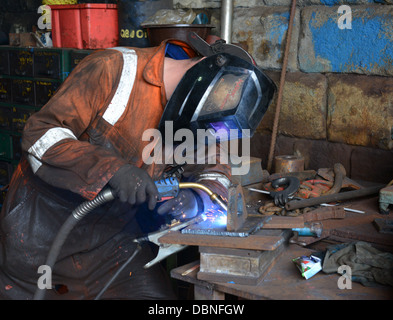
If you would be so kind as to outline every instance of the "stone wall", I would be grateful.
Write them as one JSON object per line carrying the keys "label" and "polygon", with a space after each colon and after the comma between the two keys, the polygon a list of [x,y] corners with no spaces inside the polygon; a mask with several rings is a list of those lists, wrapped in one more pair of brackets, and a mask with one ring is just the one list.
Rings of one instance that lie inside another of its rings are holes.
{"label": "stone wall", "polygon": [[[289,58],[280,116],[277,145],[275,155],[300,153],[305,157],[307,170],[333,166],[335,162],[342,162],[351,178],[371,181],[388,182],[393,179],[393,0],[298,0],[292,34]],[[260,67],[279,85],[291,4],[291,0],[234,0],[234,8],[232,42],[247,47]],[[274,100],[252,140],[252,155],[261,157],[266,166],[276,104]],[[191,1],[175,0],[175,7],[209,8],[212,13],[212,23],[218,27],[214,30],[219,36],[220,1]],[[339,10],[342,5],[350,6],[351,20],[347,11]]]}
{"label": "stone wall", "polygon": [[[287,73],[279,124],[276,155],[300,153],[305,156],[307,170],[330,166],[337,162],[343,163],[351,178],[387,182],[393,179],[393,0],[298,0],[291,42]],[[234,8],[232,42],[240,44],[248,49],[258,64],[279,86],[282,63],[290,12],[291,0],[234,0]],[[34,24],[38,17],[37,9],[42,0],[4,0],[0,14],[0,30],[8,33],[12,24],[17,23]],[[274,100],[252,140],[252,155],[262,158],[264,167],[266,165],[276,104]],[[221,0],[174,0],[174,8],[204,9],[212,15],[211,21],[216,27],[212,32],[220,36],[220,14]],[[340,22],[348,27],[348,20],[343,20],[344,12],[338,12],[341,5],[348,5],[352,13],[351,29],[339,28]]]}

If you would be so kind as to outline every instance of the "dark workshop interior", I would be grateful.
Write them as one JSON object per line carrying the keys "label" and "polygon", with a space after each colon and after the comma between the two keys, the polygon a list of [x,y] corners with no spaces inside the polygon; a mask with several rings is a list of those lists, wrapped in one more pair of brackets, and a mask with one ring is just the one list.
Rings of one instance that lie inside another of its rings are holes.
{"label": "dark workshop interior", "polygon": [[[269,80],[274,92],[251,137],[237,138],[229,166],[232,173],[225,186],[218,175],[207,178],[225,187],[226,197],[200,183],[177,179],[171,187],[176,188],[175,199],[185,189],[196,197],[202,193],[216,205],[216,210],[206,210],[190,220],[160,219],[147,227],[147,241],[179,300],[393,300],[393,0],[273,0],[249,1],[227,0],[218,1],[196,0],[3,0],[0,16],[0,180],[2,209],[7,210],[7,196],[17,199],[18,190],[10,192],[11,178],[21,175],[20,166],[28,148],[22,149],[22,136],[25,125],[32,115],[47,114],[41,111],[58,92],[63,96],[62,86],[80,62],[113,47],[147,49],[158,46],[167,38],[189,42],[188,33],[193,32],[210,44],[209,49],[220,50],[224,42],[229,54],[235,45],[252,56],[246,65],[257,66]],[[0,282],[5,299],[26,299],[13,293],[20,286],[5,280]],[[50,295],[47,299],[66,299],[73,286],[53,285],[57,295]],[[5,247],[14,231],[1,229],[0,238]],[[238,118],[252,119],[248,111],[239,111]],[[139,122],[152,123],[147,112]],[[138,271],[130,271],[129,277],[137,277]],[[156,183],[159,192],[166,186]],[[63,180],[68,174],[58,170]],[[28,134],[38,134],[35,127]],[[181,173],[181,167],[173,174]]]}

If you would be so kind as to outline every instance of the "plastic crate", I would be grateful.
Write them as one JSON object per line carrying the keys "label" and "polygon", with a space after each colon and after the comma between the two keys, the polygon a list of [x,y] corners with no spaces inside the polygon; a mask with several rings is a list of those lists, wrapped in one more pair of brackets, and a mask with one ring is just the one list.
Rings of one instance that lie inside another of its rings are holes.
{"label": "plastic crate", "polygon": [[52,33],[53,47],[59,47],[85,49],[99,49],[117,46],[119,37],[118,30],[118,13],[116,4],[92,3],[87,4],[67,5],[55,5],[51,6],[51,15]]}
{"label": "plastic crate", "polygon": [[35,104],[35,92],[34,81],[32,80],[20,78],[21,79],[12,79],[12,103],[17,104],[34,106]]}
{"label": "plastic crate", "polygon": [[11,79],[5,78],[0,78],[0,102],[11,102],[12,97],[11,90],[12,84]]}
{"label": "plastic crate", "polygon": [[11,127],[10,130],[14,133],[18,132],[21,133],[23,132],[23,127],[24,129],[25,124],[30,116],[39,110],[40,109],[36,108],[25,106],[27,107],[13,107],[12,110],[12,118],[10,123]]}
{"label": "plastic crate", "polygon": [[29,77],[33,77],[33,63],[34,49],[30,48],[14,48],[9,50],[10,75],[14,76]]}

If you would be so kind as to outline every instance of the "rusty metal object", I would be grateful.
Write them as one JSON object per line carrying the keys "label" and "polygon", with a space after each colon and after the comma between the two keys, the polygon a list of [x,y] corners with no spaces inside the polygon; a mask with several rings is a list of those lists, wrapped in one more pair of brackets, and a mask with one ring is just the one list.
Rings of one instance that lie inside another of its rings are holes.
{"label": "rusty metal object", "polygon": [[380,214],[389,214],[389,205],[393,204],[393,185],[389,185],[391,186],[384,187],[384,188],[380,190],[379,195],[379,208]]}
{"label": "rusty metal object", "polygon": [[302,182],[300,186],[299,190],[296,196],[302,198],[306,199],[309,198],[317,197],[321,196],[324,192],[328,191],[333,186],[333,182],[331,181],[324,180],[320,179],[310,179],[312,180],[307,180]]}
{"label": "rusty metal object", "polygon": [[277,216],[273,216],[268,222],[264,224],[263,229],[285,229],[300,228],[304,227],[304,222],[302,217],[295,217]]}
{"label": "rusty metal object", "polygon": [[268,216],[280,213],[284,210],[284,211],[286,210],[275,205],[273,201],[270,201],[266,203],[258,209],[259,213],[263,214],[261,215],[266,215]]}
{"label": "rusty metal object", "polygon": [[[332,169],[333,168],[321,168],[317,170],[317,174],[321,177],[331,182],[334,182],[334,175],[335,175]],[[344,176],[342,184],[342,188],[360,189],[364,187],[362,185],[346,176]]]}
{"label": "rusty metal object", "polygon": [[247,237],[260,229],[269,217],[256,216],[248,217],[245,199],[242,188],[240,184],[233,184],[228,188],[227,217],[226,225],[220,225],[208,220],[188,227],[182,230],[183,234],[214,235],[215,236],[243,237]]}
{"label": "rusty metal object", "polygon": [[380,233],[393,234],[393,220],[389,219],[376,218],[373,222],[377,229]]}
{"label": "rusty metal object", "polygon": [[343,207],[322,207],[315,209],[303,214],[303,216],[304,222],[308,222],[324,220],[331,219],[341,219],[345,218],[345,211]]}
{"label": "rusty metal object", "polygon": [[344,179],[346,175],[346,171],[343,165],[339,163],[336,163],[334,166],[334,183],[331,189],[323,193],[325,194],[325,195],[338,193],[341,189],[343,184]]}
{"label": "rusty metal object", "polygon": [[272,181],[279,178],[286,176],[287,177],[297,177],[300,181],[311,179],[315,179],[317,175],[317,172],[314,170],[303,170],[305,171],[293,172],[289,172],[284,174],[282,173],[274,173],[269,176],[268,181]]}
{"label": "rusty metal object", "polygon": [[285,82],[288,61],[290,46],[292,35],[293,24],[295,16],[296,10],[296,0],[292,0],[291,10],[286,39],[286,42],[284,55],[282,68],[281,72],[279,89],[276,107],[274,120],[272,132],[272,135],[268,159],[267,171],[271,172],[272,165],[274,154],[277,136],[279,121],[279,115],[280,115],[282,99]]}
{"label": "rusty metal object", "polygon": [[241,185],[231,185],[228,190],[228,195],[227,218],[227,231],[236,231],[240,229],[244,224],[247,218],[247,212],[246,205]]}
{"label": "rusty metal object", "polygon": [[270,176],[267,170],[262,169],[262,159],[255,157],[251,157],[247,160],[245,160],[238,164],[231,164],[231,168],[237,168],[241,166],[249,166],[249,170],[247,174],[237,175],[232,174],[231,181],[234,183],[238,183],[244,186],[253,184],[261,182],[267,182]]}
{"label": "rusty metal object", "polygon": [[282,155],[280,156],[276,156],[275,159],[275,172],[278,173],[296,172],[300,172],[304,170],[304,157],[300,156],[292,155]]}
{"label": "rusty metal object", "polygon": [[184,228],[181,232],[177,231],[169,233],[159,239],[160,243],[182,244],[194,246],[205,246],[227,248],[249,249],[254,250],[274,250],[286,240],[284,236],[288,230],[275,229],[275,230],[264,229],[256,232],[247,237],[222,236],[220,235],[208,234],[184,233]]}
{"label": "rusty metal object", "polygon": [[308,207],[325,203],[354,199],[355,198],[377,194],[383,186],[377,186],[350,191],[335,194],[327,195],[323,195],[319,197],[315,198],[306,199],[300,200],[292,200],[285,205],[286,210],[294,210],[300,208]]}
{"label": "rusty metal object", "polygon": [[232,281],[237,284],[250,285],[256,285],[266,273],[269,269],[271,265],[275,260],[284,250],[286,246],[285,243],[282,243],[274,250],[267,251],[255,250],[234,249],[230,248],[199,247],[200,257],[200,269],[197,275],[198,280],[205,280],[217,282],[225,282]]}

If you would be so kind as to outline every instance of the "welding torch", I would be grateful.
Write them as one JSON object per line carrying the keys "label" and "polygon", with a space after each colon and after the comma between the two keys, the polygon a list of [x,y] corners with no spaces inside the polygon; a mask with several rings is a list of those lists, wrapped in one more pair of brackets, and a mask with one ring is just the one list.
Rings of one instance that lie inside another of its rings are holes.
{"label": "welding torch", "polygon": [[176,177],[172,177],[168,178],[155,181],[156,186],[158,190],[159,196],[159,201],[164,201],[176,197],[179,193],[179,189],[187,189],[187,188],[203,190],[207,194],[208,194],[212,202],[218,205],[227,213],[227,205],[223,199],[219,195],[215,193],[210,189],[202,184],[193,182],[180,182]]}
{"label": "welding torch", "polygon": [[[111,189],[108,188],[100,192],[94,200],[85,201],[73,210],[71,214],[63,224],[57,234],[50,248],[45,264],[53,269],[55,263],[62,247],[69,234],[76,224],[89,213],[105,203],[113,200],[115,196]],[[213,203],[217,204],[227,212],[227,206],[224,200],[218,195],[202,184],[193,182],[180,182],[174,177],[172,177],[155,181],[159,195],[159,201],[167,200],[176,197],[179,193],[179,189],[191,188],[203,190],[208,194]],[[147,266],[148,267],[160,261],[170,254],[178,251],[187,246],[180,245],[176,248],[164,248],[164,253],[149,263]],[[38,286],[33,297],[34,300],[42,300],[45,296],[46,289],[40,289]],[[168,228],[164,233],[199,221],[199,216],[174,228]],[[117,274],[114,275],[96,298],[99,298],[106,289],[109,284],[116,278]],[[123,267],[128,264],[139,250],[139,245],[135,252],[124,265]],[[140,243],[137,238],[136,242]]]}
{"label": "welding torch", "polygon": [[[162,244],[159,240],[162,236],[170,232],[182,229],[192,224],[204,221],[206,218],[204,214],[200,214],[194,218],[184,222],[178,221],[164,229],[153,232],[134,240],[138,244],[148,241],[156,244],[159,248],[156,258],[146,264],[143,268],[149,268],[172,254],[184,249],[188,245],[174,244]],[[188,188],[199,189],[208,194],[213,203],[217,204],[227,212],[227,205],[222,198],[207,187],[199,183],[189,182],[180,182],[176,177],[171,177],[155,181],[159,195],[158,201],[164,201],[175,197],[179,194],[179,190]]]}

